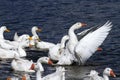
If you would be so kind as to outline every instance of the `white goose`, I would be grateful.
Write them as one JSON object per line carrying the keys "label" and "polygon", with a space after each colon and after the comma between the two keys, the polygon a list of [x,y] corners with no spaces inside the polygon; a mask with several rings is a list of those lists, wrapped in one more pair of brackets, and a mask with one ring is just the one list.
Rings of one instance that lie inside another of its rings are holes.
{"label": "white goose", "polygon": [[41,68],[38,69],[36,75],[36,80],[65,80],[65,71],[64,67],[59,67],[55,70],[57,71],[44,77],[41,77],[41,71],[42,73]]}
{"label": "white goose", "polygon": [[[30,44],[34,46],[35,46],[35,42],[38,41],[40,41],[40,39],[38,35],[37,34],[38,31],[39,32],[42,30],[36,26],[34,26],[33,28],[32,26],[31,33],[32,31],[32,36],[33,40],[30,41]],[[36,31],[37,31],[37,32],[36,32]]]}
{"label": "white goose", "polygon": [[0,26],[0,47],[2,48],[11,49],[15,48],[15,47],[4,42],[7,41],[6,39],[5,41],[4,34],[3,34],[6,30],[6,32],[10,32],[11,31],[7,29],[6,26],[2,26],[1,28]]}
{"label": "white goose", "polygon": [[[18,71],[32,72],[35,72],[36,65],[43,63],[46,63],[52,65],[53,64],[51,60],[47,57],[42,57],[37,60],[37,64],[32,61],[33,60],[30,61],[25,59],[19,58],[18,57],[12,61],[11,65],[13,69],[13,70]],[[43,69],[42,65],[41,66]]]}
{"label": "white goose", "polygon": [[91,71],[89,75],[87,75],[89,78],[89,80],[109,80],[109,77],[108,76],[116,77],[116,76],[112,69],[110,68],[105,68],[105,70],[103,72],[103,77],[102,77],[97,74],[99,73],[94,70],[91,70]]}
{"label": "white goose", "polygon": [[[37,40],[40,40],[38,35],[37,35],[36,31],[39,32],[41,31],[41,29],[39,29],[37,26],[32,27],[31,31],[33,36],[36,36],[37,37]],[[17,32],[15,32],[13,40],[14,39],[14,41],[21,41],[22,38],[21,36],[25,35],[24,36],[28,35],[28,34],[23,34],[24,35],[18,36]],[[33,41],[33,45],[34,45],[34,41]],[[32,42],[32,39],[31,42]],[[20,37],[21,37],[21,38]]]}
{"label": "white goose", "polygon": [[61,42],[62,43],[59,43],[54,46],[50,48],[49,49],[48,56],[49,54],[50,59],[57,61],[58,61],[60,57],[62,52],[64,51],[65,47],[65,42],[70,38],[68,37],[70,36],[66,35],[62,37]]}
{"label": "white goose", "polygon": [[112,22],[107,22],[102,26],[98,28],[94,29],[92,29],[88,32],[78,41],[76,34],[75,35],[74,30],[78,29],[85,25],[87,25],[79,22],[75,24],[69,29],[68,36],[69,34],[69,40],[66,46],[66,47],[63,57],[60,58],[58,64],[61,65],[69,65],[73,63],[73,61],[78,62],[79,62],[79,66],[80,64],[84,64],[92,55],[103,42],[109,33],[109,30],[110,32],[112,26],[111,23]]}
{"label": "white goose", "polygon": [[[10,31],[4,26],[0,28],[0,32],[1,30],[0,35],[2,36],[2,40],[0,37],[0,47],[4,49],[10,50],[11,49],[16,49],[20,43],[29,39],[32,39],[28,37],[30,36],[28,35],[24,35],[19,37],[17,41],[13,41],[5,40],[3,34],[4,31]],[[25,46],[23,47],[27,47],[29,46]]]}
{"label": "white goose", "polygon": [[42,41],[38,42],[37,41],[35,46],[38,50],[43,51],[47,51],[52,47],[56,45],[53,43]]}
{"label": "white goose", "polygon": [[83,64],[93,55],[100,45],[101,45],[108,35],[110,30],[111,30],[112,25],[111,22],[107,21],[109,22],[106,22],[103,26],[96,28],[98,29],[92,30],[81,39],[77,44],[74,49],[75,53],[75,57],[76,57],[78,62],[80,63],[78,64]]}
{"label": "white goose", "polygon": [[[31,31],[32,31],[33,37],[32,35],[32,40],[30,40],[30,44],[31,46],[37,48],[37,50],[44,51],[48,51],[50,47],[52,47],[56,45],[54,44],[49,42],[41,41],[39,37],[36,32],[37,31],[41,31],[41,29],[37,28],[39,27],[34,26]],[[35,48],[33,48],[33,49],[34,49]]]}
{"label": "white goose", "polygon": [[26,52],[25,51],[22,47],[30,45],[29,44],[29,39],[28,41],[22,42],[20,43],[18,47],[17,46],[15,50],[13,49],[6,49],[0,48],[0,59],[5,59],[14,58],[15,56],[20,57],[25,57],[26,56]]}
{"label": "white goose", "polygon": [[[14,47],[18,48],[19,45],[23,42],[27,42],[28,44],[27,44],[23,46],[22,47],[22,48],[29,47],[29,42],[30,39],[31,41],[32,37],[28,36],[30,35],[25,34],[21,36],[20,36],[17,41],[5,41],[5,44],[6,42],[5,46],[7,44],[10,45],[14,46]],[[9,49],[9,48],[8,47],[8,49]]]}

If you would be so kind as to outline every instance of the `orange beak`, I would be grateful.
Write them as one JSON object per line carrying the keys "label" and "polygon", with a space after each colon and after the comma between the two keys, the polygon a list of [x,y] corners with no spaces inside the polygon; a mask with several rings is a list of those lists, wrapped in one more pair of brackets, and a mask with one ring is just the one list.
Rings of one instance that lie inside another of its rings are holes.
{"label": "orange beak", "polygon": [[43,30],[39,28],[38,27],[37,32],[41,32]]}
{"label": "orange beak", "polygon": [[115,77],[116,77],[115,72],[114,74],[113,70],[110,71],[110,76]]}
{"label": "orange beak", "polygon": [[9,78],[8,76],[7,80],[11,80],[10,76]]}
{"label": "orange beak", "polygon": [[49,58],[48,63],[50,65],[54,64],[53,63]]}
{"label": "orange beak", "polygon": [[10,32],[10,30],[8,29],[6,29],[5,32]]}
{"label": "orange beak", "polygon": [[99,47],[98,49],[97,47],[97,51],[102,51],[103,49]]}
{"label": "orange beak", "polygon": [[30,68],[30,70],[34,70],[35,68],[35,64],[33,63]]}
{"label": "orange beak", "polygon": [[26,77],[27,76],[22,76],[22,80],[27,80]]}
{"label": "orange beak", "polygon": [[81,22],[82,27],[86,26],[88,24],[82,23]]}
{"label": "orange beak", "polygon": [[29,37],[29,40],[33,40],[32,37]]}

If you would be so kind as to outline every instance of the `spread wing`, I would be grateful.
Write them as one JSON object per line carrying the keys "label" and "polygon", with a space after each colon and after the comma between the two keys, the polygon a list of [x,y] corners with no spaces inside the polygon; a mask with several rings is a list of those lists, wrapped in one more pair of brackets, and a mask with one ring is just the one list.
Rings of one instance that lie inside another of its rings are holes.
{"label": "spread wing", "polygon": [[78,62],[82,63],[83,65],[86,61],[87,60],[88,60],[97,49],[103,42],[106,38],[109,33],[110,29],[111,31],[112,23],[108,21],[108,22],[105,23],[105,24],[94,31],[92,32],[90,32],[86,35],[80,40],[75,48],[75,55],[78,60]]}
{"label": "spread wing", "polygon": [[93,27],[92,27],[89,29],[87,29],[79,33],[77,33],[77,38],[79,42],[83,37],[89,33],[94,31],[101,27],[103,25],[97,25]]}

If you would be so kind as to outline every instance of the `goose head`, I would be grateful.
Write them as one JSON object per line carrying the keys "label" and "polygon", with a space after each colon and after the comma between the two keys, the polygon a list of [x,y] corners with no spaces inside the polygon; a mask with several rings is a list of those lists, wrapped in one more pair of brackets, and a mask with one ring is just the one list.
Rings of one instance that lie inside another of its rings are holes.
{"label": "goose head", "polygon": [[5,27],[7,26],[3,26],[0,28],[2,31],[9,32],[11,31]]}
{"label": "goose head", "polygon": [[44,71],[44,68],[43,68],[41,63],[43,63],[51,65],[54,63],[49,59],[51,58],[46,57],[42,57],[38,59],[37,62],[38,63],[33,63],[30,68],[30,70],[40,70],[41,72]]}
{"label": "goose head", "polygon": [[71,28],[76,29],[78,29],[87,25],[87,24],[79,22],[78,22],[74,24],[73,24]]}
{"label": "goose head", "polygon": [[36,32],[37,30],[37,32],[41,32],[42,30],[36,26],[32,27],[32,30],[31,31],[33,35],[37,35]]}
{"label": "goose head", "polygon": [[41,32],[41,29],[36,26],[35,25],[32,29],[32,31],[36,31]]}
{"label": "goose head", "polygon": [[51,58],[46,57],[42,57],[40,58],[39,58],[37,62],[44,63],[48,63],[46,64],[52,65],[54,63],[49,59]]}
{"label": "goose head", "polygon": [[105,68],[104,72],[103,70],[103,75],[111,76],[112,77],[116,77],[116,76],[112,69],[110,68]]}

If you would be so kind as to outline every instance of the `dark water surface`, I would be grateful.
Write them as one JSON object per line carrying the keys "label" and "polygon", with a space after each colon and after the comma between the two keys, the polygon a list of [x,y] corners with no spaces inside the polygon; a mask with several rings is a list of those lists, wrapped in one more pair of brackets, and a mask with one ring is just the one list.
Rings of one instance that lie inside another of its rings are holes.
{"label": "dark water surface", "polygon": [[[66,80],[81,80],[82,76],[87,73],[92,69],[94,69],[102,73],[105,67],[111,67],[115,72],[117,76],[116,78],[111,78],[110,76],[110,80],[120,80],[120,0],[0,0],[0,26],[4,25],[8,27],[11,31],[10,33],[5,33],[5,38],[11,40],[13,39],[14,32],[18,32],[19,35],[24,34],[26,33],[31,35],[31,28],[34,26],[38,26],[42,28],[42,32],[37,34],[40,36],[41,40],[56,43],[60,42],[61,37],[66,34],[71,25],[75,23],[76,22],[83,22],[88,24],[89,25],[85,28],[90,28],[90,27],[101,23],[103,24],[108,20],[112,21],[113,22],[113,26],[112,30],[107,38],[102,45],[103,51],[99,52],[96,52],[87,62],[85,66],[80,66],[76,65],[72,66],[67,66],[65,67],[67,71],[66,74]],[[1,61],[0,70],[0,80],[5,80],[7,76],[13,76],[15,73],[11,71],[10,62],[12,61],[8,60],[10,61]],[[35,61],[40,57],[48,55],[46,54],[48,53],[29,51],[27,52],[28,54],[27,59],[32,59]],[[45,71],[44,75],[51,73],[55,71],[55,67],[46,65],[44,65],[45,69]],[[35,74],[31,74],[31,76],[32,80],[35,80]]]}

